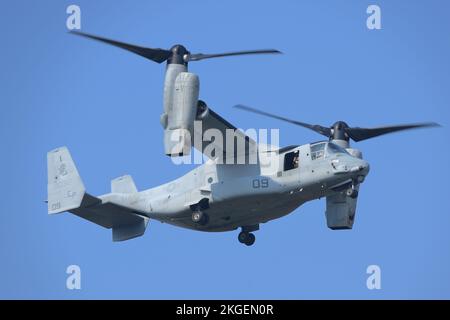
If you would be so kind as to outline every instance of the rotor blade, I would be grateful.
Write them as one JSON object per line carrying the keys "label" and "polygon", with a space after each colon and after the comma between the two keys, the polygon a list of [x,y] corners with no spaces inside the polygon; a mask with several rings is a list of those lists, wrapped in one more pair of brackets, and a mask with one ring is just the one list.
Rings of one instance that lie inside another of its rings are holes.
{"label": "rotor blade", "polygon": [[440,127],[440,125],[433,122],[427,123],[422,123],[401,125],[389,126],[374,128],[361,128],[357,127],[349,128],[345,128],[346,132],[351,139],[357,142],[376,137],[382,135],[399,131],[414,129],[420,128],[433,127]]}
{"label": "rotor blade", "polygon": [[171,51],[166,50],[158,48],[147,48],[120,42],[113,40],[97,36],[84,33],[77,31],[71,31],[70,33],[106,43],[126,50],[132,52],[155,62],[161,63],[167,60],[171,54]]}
{"label": "rotor blade", "polygon": [[211,58],[225,57],[230,56],[244,55],[261,54],[281,54],[283,53],[279,51],[274,49],[266,49],[264,50],[259,50],[241,51],[224,53],[216,54],[194,54],[190,55],[189,60],[190,61],[198,61]]}
{"label": "rotor blade", "polygon": [[276,115],[272,114],[250,107],[243,105],[237,105],[233,107],[243,110],[265,116],[269,117],[283,121],[300,126],[310,129],[314,131],[327,137],[331,137],[331,129],[329,128],[318,125],[313,125],[306,123],[293,120]]}

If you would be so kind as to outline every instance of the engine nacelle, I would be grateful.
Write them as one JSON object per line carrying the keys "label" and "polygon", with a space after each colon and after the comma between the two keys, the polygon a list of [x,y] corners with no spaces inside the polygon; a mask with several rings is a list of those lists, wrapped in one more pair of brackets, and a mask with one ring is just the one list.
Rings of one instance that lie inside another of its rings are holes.
{"label": "engine nacelle", "polygon": [[192,132],[193,124],[197,114],[197,109],[199,93],[199,80],[198,76],[192,73],[182,72],[177,75],[174,83],[171,104],[166,112],[161,117],[161,123],[165,129],[164,134],[164,143],[166,155],[175,156],[181,156],[190,154],[192,140]]}
{"label": "engine nacelle", "polygon": [[355,217],[356,209],[356,204],[357,200],[346,196],[344,193],[338,193],[338,194],[326,197],[326,215],[327,225],[330,229],[335,230],[352,229]]}
{"label": "engine nacelle", "polygon": [[198,120],[200,121],[206,118],[209,114],[209,108],[205,102],[201,100],[198,100],[198,102],[196,114],[196,120]]}
{"label": "engine nacelle", "polygon": [[[356,211],[357,199],[346,195],[343,191],[334,195],[328,196],[326,199],[326,215],[327,225],[330,229],[335,230],[339,230],[352,229],[354,223]],[[362,152],[357,149],[349,148],[347,142],[347,145],[343,144],[347,152],[354,157],[362,159]],[[359,189],[359,184],[354,187],[357,192]]]}

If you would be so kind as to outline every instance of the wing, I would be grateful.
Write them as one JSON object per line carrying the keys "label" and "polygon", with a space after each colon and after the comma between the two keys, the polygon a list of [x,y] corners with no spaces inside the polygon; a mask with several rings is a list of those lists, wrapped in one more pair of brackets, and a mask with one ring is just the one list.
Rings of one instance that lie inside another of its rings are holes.
{"label": "wing", "polygon": [[257,144],[255,140],[240,130],[209,108],[198,118],[194,126],[194,138],[193,146],[209,158],[221,160],[227,164],[246,164],[250,163],[255,164],[257,160]]}

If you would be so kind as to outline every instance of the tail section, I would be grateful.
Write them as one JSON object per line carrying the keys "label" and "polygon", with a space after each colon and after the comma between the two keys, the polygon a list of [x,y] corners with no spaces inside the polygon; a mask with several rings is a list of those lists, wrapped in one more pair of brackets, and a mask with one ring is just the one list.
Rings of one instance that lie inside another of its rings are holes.
{"label": "tail section", "polygon": [[124,194],[130,193],[134,193],[138,192],[138,191],[134,182],[131,176],[127,175],[123,176],[115,179],[111,181],[111,192],[114,193],[126,193]]}
{"label": "tail section", "polygon": [[63,147],[48,152],[47,156],[48,176],[48,214],[55,214],[71,210],[80,207],[85,193],[85,188],[77,169],[67,148]]}
{"label": "tail section", "polygon": [[47,154],[48,170],[48,214],[55,214],[67,211],[82,218],[108,229],[112,229],[113,241],[123,241],[138,237],[143,235],[147,227],[149,220],[145,211],[133,204],[129,197],[124,195],[137,192],[136,186],[130,176],[126,176],[116,179],[111,182],[112,188],[112,193],[103,196],[95,197],[86,193],[85,188],[70,154],[66,147],[62,147],[51,151]]}

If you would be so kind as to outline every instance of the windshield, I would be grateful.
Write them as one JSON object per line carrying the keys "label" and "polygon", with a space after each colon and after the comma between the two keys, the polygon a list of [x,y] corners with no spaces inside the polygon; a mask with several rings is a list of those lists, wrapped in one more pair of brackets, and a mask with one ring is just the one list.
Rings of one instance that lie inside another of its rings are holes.
{"label": "windshield", "polygon": [[316,143],[311,145],[311,159],[314,160],[321,158],[324,156],[324,152],[326,143],[324,142],[319,142],[321,143]]}
{"label": "windshield", "polygon": [[331,142],[327,144],[327,154],[334,154],[341,153],[348,154],[348,152],[343,148],[334,143]]}

